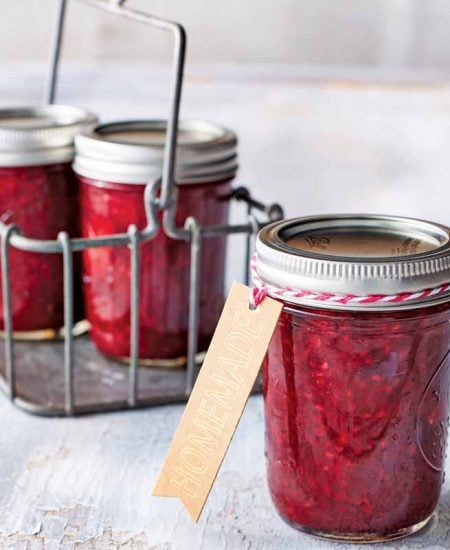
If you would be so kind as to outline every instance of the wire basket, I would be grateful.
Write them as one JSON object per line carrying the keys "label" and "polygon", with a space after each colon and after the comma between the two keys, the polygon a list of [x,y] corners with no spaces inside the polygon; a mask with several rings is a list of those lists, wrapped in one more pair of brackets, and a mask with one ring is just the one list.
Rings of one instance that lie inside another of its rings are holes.
{"label": "wire basket", "polygon": [[[199,322],[199,293],[202,243],[205,239],[219,235],[242,234],[246,240],[244,279],[248,282],[248,269],[253,236],[264,224],[283,218],[283,210],[278,204],[266,205],[254,199],[245,187],[239,187],[233,191],[233,200],[245,204],[247,220],[242,224],[217,226],[203,226],[193,217],[187,218],[184,227],[177,227],[175,221],[177,194],[174,178],[178,125],[186,46],[186,33],[180,24],[128,8],[124,1],[78,0],[95,8],[170,33],[174,40],[171,105],[168,120],[161,181],[146,185],[144,196],[147,225],[141,230],[131,224],[126,233],[92,238],[70,238],[64,231],[54,240],[40,240],[28,238],[17,226],[0,223],[2,291],[3,295],[4,337],[2,341],[4,361],[0,366],[0,388],[15,405],[31,413],[50,416],[102,412],[186,401],[189,396],[201,363],[197,350]],[[187,359],[186,368],[181,370],[139,368],[139,320],[140,244],[151,240],[161,229],[172,239],[190,242],[189,310]],[[99,354],[95,349],[88,336],[77,337],[74,330],[73,275],[73,254],[91,248],[129,246],[131,267],[130,284],[131,309],[130,316],[130,362],[128,368]],[[64,327],[61,340],[49,342],[28,342],[15,340],[12,318],[9,248],[40,254],[58,253],[62,255],[64,274]],[[55,102],[60,56],[66,16],[67,0],[59,0],[52,46],[51,63],[45,101],[50,104]],[[263,221],[256,219],[256,211],[265,216]]]}

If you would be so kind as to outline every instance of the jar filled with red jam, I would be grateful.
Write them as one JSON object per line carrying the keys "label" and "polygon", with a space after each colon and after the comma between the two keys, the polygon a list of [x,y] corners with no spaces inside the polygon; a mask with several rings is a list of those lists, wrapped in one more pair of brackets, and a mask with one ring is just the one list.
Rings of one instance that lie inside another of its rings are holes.
{"label": "jar filled with red jam", "polygon": [[450,274],[450,236],[448,228],[432,223],[404,218],[375,216],[324,216],[290,220],[273,224],[262,230],[257,240],[256,279],[266,286],[269,296],[282,301],[284,306],[263,366],[268,480],[273,503],[284,520],[301,531],[335,540],[359,542],[371,542],[395,539],[418,531],[429,521],[437,505],[442,483],[449,414]]}
{"label": "jar filled with red jam", "polygon": [[[74,154],[73,142],[75,135],[88,125],[97,121],[93,115],[79,108],[59,105],[37,108],[0,109],[0,221],[6,225],[15,224],[24,236],[34,239],[54,240],[63,230],[73,237],[79,236],[78,185],[71,164]],[[53,337],[64,324],[63,299],[63,267],[61,254],[41,254],[23,251],[11,246],[9,250],[13,329],[15,337],[36,339]],[[75,310],[79,317],[82,303],[81,293],[81,272],[78,266],[79,277],[75,294]],[[0,328],[3,329],[3,310],[0,302]]]}
{"label": "jar filled with red jam", "polygon": [[[145,185],[161,178],[166,129],[164,121],[134,121],[102,125],[76,139],[77,154],[74,165],[81,187],[81,219],[83,237],[94,237],[126,232],[131,223],[143,230],[147,222],[144,204]],[[186,363],[189,298],[190,243],[170,238],[161,227],[155,238],[141,244],[140,276],[139,351],[141,364],[149,366],[180,367]],[[237,170],[237,139],[233,132],[211,123],[192,121],[181,123],[179,127],[176,172],[177,200],[175,216],[176,226],[182,227],[188,217],[193,217],[202,225],[222,225],[227,223],[232,190],[231,185]],[[130,354],[130,252],[126,246],[84,250],[84,283],[87,317],[91,326],[91,337],[97,348],[105,354],[126,361]],[[206,350],[224,303],[224,284],[226,236],[217,236],[203,240],[200,279],[200,308],[199,351]]]}

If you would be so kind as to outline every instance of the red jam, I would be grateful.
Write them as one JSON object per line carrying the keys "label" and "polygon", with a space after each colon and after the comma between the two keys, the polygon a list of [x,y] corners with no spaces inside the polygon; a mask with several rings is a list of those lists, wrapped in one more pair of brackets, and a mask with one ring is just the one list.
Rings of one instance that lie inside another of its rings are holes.
{"label": "red jam", "polygon": [[449,377],[447,356],[450,337],[450,304],[430,308],[391,312],[340,312],[289,306],[284,309],[264,363],[264,384],[268,478],[273,501],[284,520],[306,531],[344,539],[360,536],[365,540],[388,537],[426,521],[435,509],[443,480],[443,465],[447,433]]}
{"label": "red jam", "polygon": [[[67,231],[71,237],[78,236],[78,184],[69,163],[36,166],[16,167],[0,167],[0,220],[5,224],[15,224],[20,227],[24,235],[31,238],[54,240],[60,231]],[[48,329],[57,330],[63,326],[63,269],[62,256],[58,254],[42,254],[26,252],[10,247],[9,251],[11,276],[13,331],[32,331]],[[3,310],[0,310],[0,325],[3,329]],[[81,300],[79,295],[74,308],[81,306]]]}
{"label": "red jam", "polygon": [[[160,228],[159,235],[141,246],[140,314],[139,352],[141,359],[182,359],[186,356],[189,302],[190,243],[171,239]],[[98,349],[108,355],[126,359],[130,354],[130,250],[124,246],[84,250],[84,282],[87,316],[91,326],[91,336]],[[145,185],[111,183],[78,176],[81,183],[81,204],[82,232],[85,237],[91,237],[126,232],[129,225],[134,223],[142,230],[146,225],[143,197]],[[221,236],[205,239],[202,244],[202,266],[201,270],[199,350],[205,350],[212,336],[224,302],[224,270],[226,237]],[[225,224],[228,219],[229,201],[231,194],[231,180],[221,182],[186,184],[179,185],[176,224],[182,226],[188,216],[193,216],[203,225]]]}

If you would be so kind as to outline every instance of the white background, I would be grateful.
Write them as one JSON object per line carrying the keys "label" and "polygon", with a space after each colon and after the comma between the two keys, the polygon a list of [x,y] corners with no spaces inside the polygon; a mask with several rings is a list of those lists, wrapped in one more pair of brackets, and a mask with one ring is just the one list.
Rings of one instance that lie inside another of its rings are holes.
{"label": "white background", "polygon": [[[298,63],[304,65],[345,65],[391,67],[434,68],[448,73],[450,65],[450,8],[448,0],[194,0],[130,0],[128,5],[178,20],[185,25],[190,36],[190,62]],[[137,29],[130,24],[117,27],[114,17],[101,15],[70,0],[70,22],[66,53],[70,58],[82,58],[89,54],[99,59],[114,57],[128,60],[155,55],[156,59],[164,54],[167,43],[159,35],[155,38],[144,29]],[[56,0],[2,0],[0,10],[0,58],[44,59],[46,53],[46,36]]]}

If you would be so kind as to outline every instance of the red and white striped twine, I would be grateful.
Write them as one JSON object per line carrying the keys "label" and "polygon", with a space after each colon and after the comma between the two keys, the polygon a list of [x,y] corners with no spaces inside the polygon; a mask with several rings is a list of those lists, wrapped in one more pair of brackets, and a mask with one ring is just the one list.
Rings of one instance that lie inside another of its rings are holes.
{"label": "red and white striped twine", "polygon": [[390,295],[375,294],[371,295],[347,295],[319,292],[296,290],[289,288],[280,288],[265,284],[258,275],[256,268],[256,253],[252,259],[250,265],[252,278],[254,286],[251,290],[249,299],[251,307],[256,307],[262,302],[266,295],[280,298],[290,302],[313,301],[325,303],[342,304],[362,304],[385,303],[401,303],[414,300],[422,300],[429,297],[443,294],[450,290],[450,283],[446,283],[438,287],[415,292],[407,292]]}

